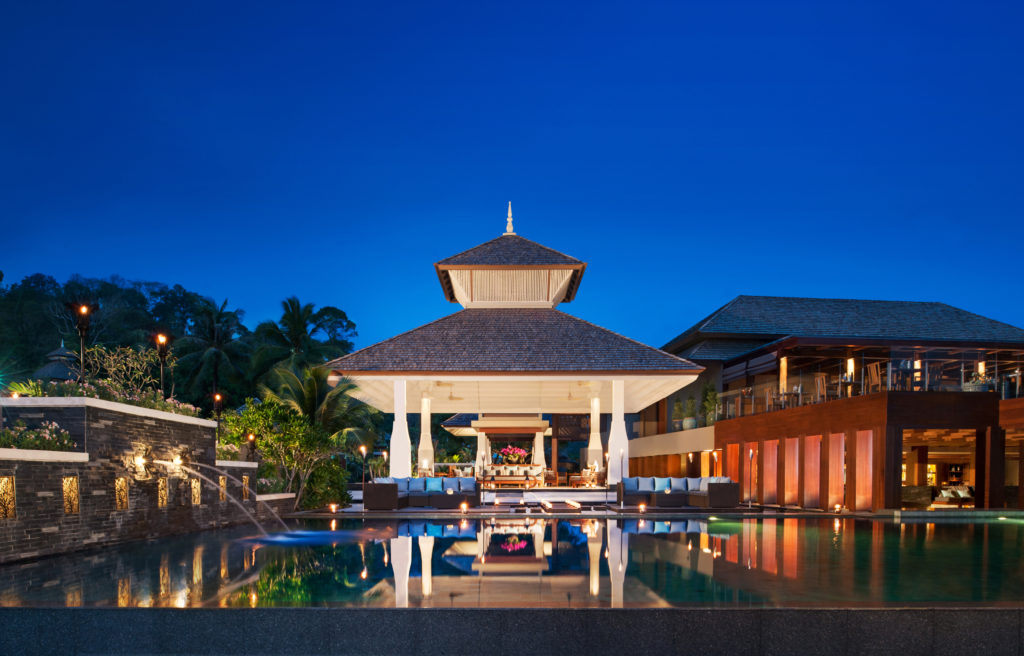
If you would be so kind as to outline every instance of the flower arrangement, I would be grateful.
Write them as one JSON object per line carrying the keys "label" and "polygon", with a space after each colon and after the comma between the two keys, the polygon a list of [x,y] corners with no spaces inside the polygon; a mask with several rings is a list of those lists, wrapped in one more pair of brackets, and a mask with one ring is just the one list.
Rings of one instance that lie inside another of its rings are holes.
{"label": "flower arrangement", "polygon": [[503,462],[510,464],[519,464],[523,463],[528,455],[528,452],[520,447],[509,445],[500,450],[499,453],[502,456]]}
{"label": "flower arrangement", "polygon": [[39,428],[29,429],[23,422],[19,421],[9,428],[0,429],[0,448],[32,449],[58,451],[70,451],[76,447],[69,432],[63,429],[56,422],[43,422]]}
{"label": "flower arrangement", "polygon": [[515,553],[527,548],[529,544],[528,540],[523,539],[516,535],[510,535],[500,546],[501,549],[509,553]]}

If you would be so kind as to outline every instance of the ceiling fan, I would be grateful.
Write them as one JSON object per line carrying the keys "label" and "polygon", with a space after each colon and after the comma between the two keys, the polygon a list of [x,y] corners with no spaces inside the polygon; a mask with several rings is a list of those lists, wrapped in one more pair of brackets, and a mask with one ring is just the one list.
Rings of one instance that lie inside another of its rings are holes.
{"label": "ceiling fan", "polygon": [[448,398],[449,401],[457,401],[466,400],[462,397],[454,396],[454,384],[450,382],[443,382],[439,381],[435,383],[438,386],[447,386],[450,388]]}

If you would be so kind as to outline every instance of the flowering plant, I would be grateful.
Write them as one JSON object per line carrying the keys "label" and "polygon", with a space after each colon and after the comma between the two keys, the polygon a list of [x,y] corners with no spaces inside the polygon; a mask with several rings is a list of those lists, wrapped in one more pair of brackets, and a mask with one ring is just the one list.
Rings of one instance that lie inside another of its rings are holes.
{"label": "flowering plant", "polygon": [[9,389],[24,396],[45,397],[85,397],[124,403],[131,405],[191,416],[199,416],[200,412],[199,408],[172,398],[162,399],[159,390],[150,388],[128,389],[104,378],[91,381],[57,381],[45,382],[37,380],[10,384]]}
{"label": "flowering plant", "polygon": [[58,451],[70,451],[76,447],[69,432],[63,429],[56,422],[43,422],[39,428],[31,429],[27,428],[24,422],[18,421],[12,427],[0,429],[0,448],[36,449]]}
{"label": "flowering plant", "polygon": [[504,462],[511,464],[519,464],[525,461],[528,454],[526,450],[516,446],[508,445],[499,451],[502,457]]}

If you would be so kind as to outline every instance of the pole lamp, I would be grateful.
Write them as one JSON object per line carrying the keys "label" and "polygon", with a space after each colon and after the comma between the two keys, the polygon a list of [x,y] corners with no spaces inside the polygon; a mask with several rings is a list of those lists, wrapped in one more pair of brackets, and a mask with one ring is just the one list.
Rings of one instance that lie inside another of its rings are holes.
{"label": "pole lamp", "polygon": [[366,462],[367,450],[365,445],[360,445],[359,450],[362,456],[362,489],[365,495],[365,486]]}
{"label": "pole lamp", "polygon": [[84,360],[84,342],[90,326],[91,318],[92,314],[99,309],[95,303],[69,302],[64,305],[74,313],[75,318],[76,328],[80,338],[80,365],[79,382],[84,382],[84,373],[85,369]]}
{"label": "pole lamp", "polygon": [[169,355],[170,343],[170,338],[163,333],[159,333],[155,337],[157,352],[160,364],[160,380],[161,398],[166,399],[164,377],[164,372],[167,359]]}
{"label": "pole lamp", "polygon": [[213,398],[214,402],[214,411],[216,423],[216,440],[219,444],[219,430],[221,411],[222,413],[223,398],[220,393],[215,393]]}
{"label": "pole lamp", "polygon": [[249,454],[250,461],[256,461],[256,437],[254,433],[249,433],[247,436],[247,443]]}

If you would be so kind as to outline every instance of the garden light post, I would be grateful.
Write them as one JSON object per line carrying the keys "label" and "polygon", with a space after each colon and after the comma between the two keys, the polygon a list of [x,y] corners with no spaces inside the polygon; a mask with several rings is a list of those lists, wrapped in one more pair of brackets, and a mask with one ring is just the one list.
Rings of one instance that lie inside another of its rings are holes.
{"label": "garden light post", "polygon": [[164,376],[165,365],[169,354],[169,349],[170,341],[167,335],[160,333],[155,336],[158,357],[160,364],[160,379],[161,399],[166,399]]}
{"label": "garden light post", "polygon": [[219,444],[219,431],[220,419],[222,408],[222,403],[223,399],[221,393],[214,393],[214,409],[216,424],[215,434],[217,443]]}
{"label": "garden light post", "polygon": [[84,382],[84,373],[85,369],[84,360],[84,346],[85,338],[90,326],[91,316],[98,308],[97,304],[85,303],[69,303],[65,306],[74,312],[76,321],[76,328],[80,338],[80,363],[79,382]]}
{"label": "garden light post", "polygon": [[359,450],[362,456],[362,485],[361,489],[363,493],[364,497],[364,508],[365,506],[365,484],[366,462],[367,450],[365,445],[360,445]]}

